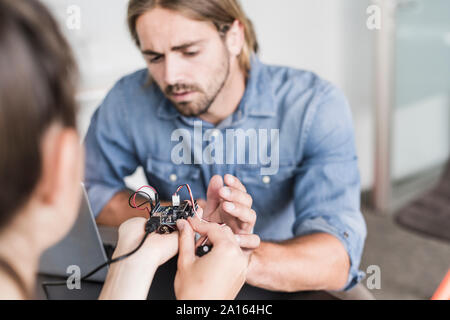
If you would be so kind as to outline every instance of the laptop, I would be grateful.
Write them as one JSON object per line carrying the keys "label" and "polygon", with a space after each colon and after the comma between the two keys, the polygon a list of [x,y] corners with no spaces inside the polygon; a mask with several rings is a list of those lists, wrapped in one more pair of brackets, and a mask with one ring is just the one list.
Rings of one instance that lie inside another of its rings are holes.
{"label": "laptop", "polygon": [[[77,220],[72,228],[66,236],[60,242],[46,250],[42,255],[40,260],[39,273],[45,275],[61,277],[66,279],[73,274],[73,266],[78,266],[82,277],[107,261],[107,256],[90,206],[85,188],[81,184],[82,192],[82,200]],[[104,282],[108,270],[107,266],[87,279],[91,281]]]}

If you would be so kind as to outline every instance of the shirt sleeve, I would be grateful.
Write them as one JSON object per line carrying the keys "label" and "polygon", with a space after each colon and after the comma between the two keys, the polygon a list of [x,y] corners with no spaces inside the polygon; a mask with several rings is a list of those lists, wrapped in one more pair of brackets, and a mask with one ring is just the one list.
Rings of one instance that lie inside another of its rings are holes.
{"label": "shirt sleeve", "polygon": [[364,243],[367,232],[365,222],[360,210],[360,180],[356,152],[351,112],[347,100],[339,89],[329,86],[323,91],[315,104],[310,105],[303,129],[303,156],[295,179],[294,200],[296,218],[293,228],[294,235],[299,236],[322,232],[330,234],[339,239],[344,246],[349,256],[351,265],[347,283],[342,290],[349,290],[363,278],[364,274],[359,269]]}
{"label": "shirt sleeve", "polygon": [[125,107],[126,106],[120,81],[108,94],[93,116],[84,142],[86,151],[85,185],[94,215],[97,217],[103,208],[116,193],[126,189],[124,178],[132,174],[138,166],[138,162],[134,146],[129,131],[128,116]]}

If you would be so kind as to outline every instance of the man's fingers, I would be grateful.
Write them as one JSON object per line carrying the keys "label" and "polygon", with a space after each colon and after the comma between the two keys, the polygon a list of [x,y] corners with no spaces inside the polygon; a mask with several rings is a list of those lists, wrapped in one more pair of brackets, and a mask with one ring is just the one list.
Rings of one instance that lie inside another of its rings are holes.
{"label": "man's fingers", "polygon": [[208,186],[207,193],[207,200],[205,209],[205,213],[206,215],[210,215],[218,206],[220,202],[220,198],[219,191],[223,186],[223,180],[221,176],[217,175],[212,177]]}
{"label": "man's fingers", "polygon": [[238,203],[248,207],[251,208],[253,203],[253,200],[251,196],[247,193],[235,188],[229,187],[224,187],[220,189],[219,193],[223,200],[230,202]]}
{"label": "man's fingers", "polygon": [[246,188],[241,182],[238,178],[230,174],[226,174],[224,178],[225,183],[227,186],[235,188],[244,192],[247,192]]}
{"label": "man's fingers", "polygon": [[179,233],[179,248],[178,267],[181,268],[190,265],[194,261],[195,257],[195,240],[194,233],[189,223],[186,220],[180,219],[176,222]]}
{"label": "man's fingers", "polygon": [[196,200],[198,205],[198,206],[204,209],[206,209],[207,201],[203,199],[198,199]]}
{"label": "man's fingers", "polygon": [[247,223],[253,225],[255,224],[256,220],[256,214],[254,210],[240,204],[226,201],[222,203],[222,209],[227,213],[233,216],[238,219],[243,223]]}
{"label": "man's fingers", "polygon": [[235,237],[241,248],[254,250],[258,248],[260,244],[260,237],[254,234],[249,234],[247,235],[235,235]]}

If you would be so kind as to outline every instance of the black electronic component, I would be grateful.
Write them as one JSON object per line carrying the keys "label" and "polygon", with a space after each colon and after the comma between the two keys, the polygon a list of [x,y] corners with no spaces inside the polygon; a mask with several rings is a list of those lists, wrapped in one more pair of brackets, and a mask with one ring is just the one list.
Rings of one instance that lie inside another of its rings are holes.
{"label": "black electronic component", "polygon": [[156,207],[152,210],[151,215],[146,224],[145,229],[146,232],[156,232],[160,234],[166,234],[171,233],[177,230],[176,225],[176,221],[180,219],[184,219],[186,220],[190,217],[194,217],[196,211],[198,207],[196,200],[194,203],[195,209],[194,208],[189,201],[183,201],[180,205],[176,206],[161,206],[158,202]]}
{"label": "black electronic component", "polygon": [[196,255],[199,257],[201,257],[207,254],[211,251],[212,247],[212,245],[200,245],[196,250]]}
{"label": "black electronic component", "polygon": [[[193,198],[192,192],[189,185],[185,184],[178,187],[172,197],[172,206],[161,206],[157,192],[152,186],[145,186],[141,188],[135,193],[130,196],[129,203],[131,207],[142,210],[141,207],[149,203],[151,206],[151,210],[145,209],[148,210],[150,216],[146,223],[145,228],[146,235],[147,234],[155,232],[161,234],[169,234],[177,230],[176,223],[178,219],[187,219],[196,215],[198,207],[197,203]],[[196,249],[196,255],[202,257],[211,251],[213,245],[207,245],[204,243]],[[187,187],[191,201],[184,200],[186,201],[181,202],[178,193],[185,185]],[[155,194],[155,203],[151,202],[151,197],[146,192],[140,191],[144,188],[149,188],[153,190]],[[138,194],[145,196],[148,200],[138,205],[136,203],[136,196]]]}

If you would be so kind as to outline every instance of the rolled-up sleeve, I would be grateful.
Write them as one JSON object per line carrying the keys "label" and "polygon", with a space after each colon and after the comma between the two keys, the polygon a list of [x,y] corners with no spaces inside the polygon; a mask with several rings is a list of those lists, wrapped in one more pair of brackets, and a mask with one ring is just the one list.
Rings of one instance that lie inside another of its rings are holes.
{"label": "rolled-up sleeve", "polygon": [[294,235],[299,236],[322,232],[330,234],[339,239],[344,246],[349,256],[351,265],[348,280],[343,290],[349,290],[364,277],[364,272],[358,271],[367,232],[365,222],[360,210],[360,179],[357,160],[351,112],[347,101],[341,91],[329,85],[322,91],[320,99],[309,108],[303,127],[302,160],[298,167],[295,180],[294,199],[296,218],[293,228]]}
{"label": "rolled-up sleeve", "polygon": [[93,116],[84,142],[86,150],[86,158],[85,185],[94,215],[98,216],[102,209],[117,192],[126,189],[124,178],[134,172],[138,165],[133,143],[129,133],[129,127],[125,101],[120,81],[115,86],[108,94]]}

